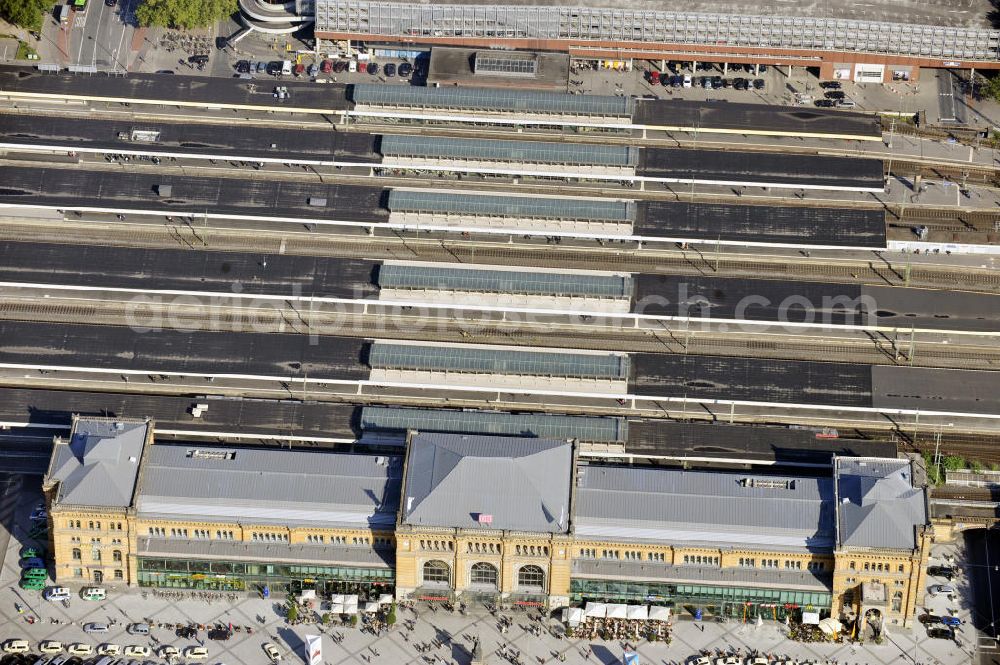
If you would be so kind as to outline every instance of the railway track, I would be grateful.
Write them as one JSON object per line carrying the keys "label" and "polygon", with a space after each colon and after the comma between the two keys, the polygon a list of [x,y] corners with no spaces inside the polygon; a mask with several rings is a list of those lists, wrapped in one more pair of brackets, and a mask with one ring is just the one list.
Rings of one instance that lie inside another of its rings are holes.
{"label": "railway track", "polygon": [[584,324],[567,324],[557,327],[550,323],[465,320],[374,313],[362,314],[300,310],[289,305],[256,308],[196,307],[189,305],[136,305],[120,301],[65,302],[57,297],[31,302],[0,296],[0,320],[90,324],[147,329],[165,328],[227,332],[260,332],[488,344],[527,347],[555,347],[612,351],[769,358],[785,360],[821,360],[834,362],[982,370],[1000,370],[1000,348],[947,346],[919,342],[894,345],[891,340],[862,337],[853,338],[794,335],[778,336],[762,341],[760,333],[638,329],[628,328],[611,329]]}
{"label": "railway track", "polygon": [[380,236],[338,235],[289,231],[274,231],[257,228],[195,227],[178,223],[167,224],[104,223],[71,219],[59,220],[21,220],[0,223],[0,239],[12,241],[102,245],[124,247],[188,249],[194,251],[228,251],[309,256],[329,256],[378,260],[420,260],[469,265],[496,265],[593,270],[597,265],[603,270],[641,273],[822,281],[841,283],[956,289],[989,293],[1000,293],[1000,271],[943,265],[857,259],[833,262],[823,259],[761,256],[757,261],[744,255],[676,250],[618,249],[614,246],[593,247],[537,245],[455,240],[429,239],[423,234]]}

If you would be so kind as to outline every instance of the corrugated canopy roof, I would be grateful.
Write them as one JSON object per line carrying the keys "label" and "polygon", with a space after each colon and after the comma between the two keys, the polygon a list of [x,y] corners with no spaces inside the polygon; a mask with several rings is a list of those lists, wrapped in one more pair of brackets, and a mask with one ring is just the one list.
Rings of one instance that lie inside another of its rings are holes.
{"label": "corrugated canopy roof", "polygon": [[836,476],[838,497],[839,545],[845,547],[870,547],[900,549],[912,549],[916,547],[915,527],[928,523],[925,488],[913,488],[911,462],[907,460],[872,458],[836,458]]}
{"label": "corrugated canopy roof", "polygon": [[832,549],[834,545],[834,495],[832,479],[741,473],[589,465],[580,468],[575,511],[575,533],[583,537],[632,539],[668,542],[735,543],[785,548]]}
{"label": "corrugated canopy roof", "polygon": [[68,442],[61,442],[54,447],[46,482],[59,481],[59,489],[55,503],[84,506],[130,507],[143,448],[149,424],[145,421],[80,418],[76,420]]}
{"label": "corrugated canopy roof", "polygon": [[584,95],[518,89],[462,87],[446,88],[365,84],[352,85],[351,98],[355,104],[420,108],[460,109],[500,112],[588,115],[630,117],[634,107],[634,100],[627,97]]}
{"label": "corrugated canopy roof", "polygon": [[[440,434],[420,434],[412,437],[408,461],[403,522],[411,525],[563,533],[568,530],[572,445],[556,440]],[[489,515],[489,523],[480,517]]]}
{"label": "corrugated canopy roof", "polygon": [[138,513],[148,516],[159,515],[215,521],[237,520],[263,524],[305,524],[314,523],[365,526],[388,526],[394,524],[400,489],[401,457],[358,455],[293,450],[201,447],[186,445],[157,444],[148,452],[137,502]]}

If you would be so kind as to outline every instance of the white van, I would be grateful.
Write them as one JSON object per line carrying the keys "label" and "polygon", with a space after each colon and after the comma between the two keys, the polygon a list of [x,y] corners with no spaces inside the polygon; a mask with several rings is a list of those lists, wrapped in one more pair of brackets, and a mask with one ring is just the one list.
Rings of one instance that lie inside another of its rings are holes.
{"label": "white van", "polygon": [[689,74],[685,74],[683,78],[683,82],[682,84],[684,88],[691,88],[693,84],[692,76]]}
{"label": "white van", "polygon": [[2,644],[2,650],[6,653],[10,654],[27,653],[30,649],[30,645],[28,641],[23,639],[10,639]]}
{"label": "white van", "polygon": [[357,61],[352,59],[348,63],[348,71],[352,73],[356,73],[358,69],[358,65]]}
{"label": "white van", "polygon": [[64,587],[52,587],[43,592],[43,597],[47,600],[54,602],[68,600],[72,597],[69,589]]}
{"label": "white van", "polygon": [[106,599],[107,593],[105,589],[101,587],[86,587],[81,590],[81,597],[85,600],[98,601],[102,601]]}
{"label": "white van", "polygon": [[281,74],[284,76],[288,76],[292,74],[292,62],[289,60],[284,60],[282,63]]}

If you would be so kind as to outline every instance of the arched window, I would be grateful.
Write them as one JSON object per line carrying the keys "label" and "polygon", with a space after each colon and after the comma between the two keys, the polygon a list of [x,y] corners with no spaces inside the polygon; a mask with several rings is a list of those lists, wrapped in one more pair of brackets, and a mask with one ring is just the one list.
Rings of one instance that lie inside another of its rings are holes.
{"label": "arched window", "polygon": [[496,589],[498,586],[498,571],[494,565],[484,562],[474,563],[471,569],[470,582],[472,586],[489,587]]}
{"label": "arched window", "polygon": [[900,612],[902,609],[902,605],[903,595],[901,591],[896,591],[892,599],[892,611],[896,612]]}
{"label": "arched window", "polygon": [[544,571],[539,566],[533,565],[525,565],[520,568],[518,572],[518,588],[523,590],[540,591],[544,591],[545,581]]}
{"label": "arched window", "polygon": [[450,586],[450,570],[449,565],[441,561],[435,560],[426,562],[423,566],[423,584],[431,586]]}

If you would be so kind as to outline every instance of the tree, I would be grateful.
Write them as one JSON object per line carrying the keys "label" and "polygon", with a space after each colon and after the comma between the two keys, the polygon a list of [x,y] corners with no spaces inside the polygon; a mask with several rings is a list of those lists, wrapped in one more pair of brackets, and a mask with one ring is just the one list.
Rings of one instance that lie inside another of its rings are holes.
{"label": "tree", "polygon": [[293,624],[297,621],[298,617],[298,608],[296,604],[290,602],[288,606],[287,617],[289,623]]}
{"label": "tree", "polygon": [[392,626],[396,623],[397,619],[396,614],[396,607],[395,603],[392,603],[386,617],[386,622],[388,626]]}
{"label": "tree", "polygon": [[146,27],[150,26],[188,29],[204,27],[233,14],[237,11],[237,0],[144,0],[135,13],[138,23]]}
{"label": "tree", "polygon": [[991,78],[988,78],[981,89],[981,93],[982,97],[998,101],[1000,101],[1000,75],[996,75]]}
{"label": "tree", "polygon": [[0,0],[0,17],[11,23],[26,29],[37,32],[41,30],[44,15],[54,7],[54,0]]}

